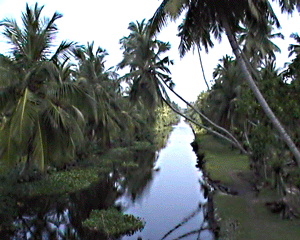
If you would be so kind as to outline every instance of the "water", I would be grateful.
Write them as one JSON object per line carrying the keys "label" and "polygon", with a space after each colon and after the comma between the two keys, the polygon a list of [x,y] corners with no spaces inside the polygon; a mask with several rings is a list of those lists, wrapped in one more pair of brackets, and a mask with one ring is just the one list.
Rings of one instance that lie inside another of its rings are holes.
{"label": "water", "polygon": [[[27,199],[20,198],[16,195],[10,195],[7,201],[3,195],[2,200],[8,204],[0,208],[4,214],[0,215],[0,223],[5,222],[12,223],[19,228],[15,231],[0,230],[1,239],[39,239],[105,239],[106,235],[82,227],[82,221],[89,217],[90,213],[93,209],[105,209],[114,204],[116,200],[124,206],[124,213],[135,215],[145,220],[146,224],[143,230],[131,236],[119,237],[123,240],[136,240],[139,236],[144,240],[155,240],[162,239],[165,235],[167,240],[177,239],[181,236],[188,235],[182,239],[193,240],[198,238],[198,233],[203,221],[202,204],[205,203],[198,180],[202,178],[201,172],[196,168],[196,156],[190,145],[194,138],[193,132],[187,123],[182,120],[174,128],[169,137],[166,147],[156,153],[153,149],[136,151],[128,156],[140,167],[129,170],[118,166],[116,177],[104,174],[99,182],[94,184],[83,190],[69,194],[61,194],[45,196],[39,196]],[[214,239],[209,231],[201,231],[199,239],[206,240]],[[114,187],[118,183],[122,183],[121,191],[117,191]],[[125,195],[118,197],[125,190]],[[2,218],[5,214],[7,220]],[[159,169],[158,172],[152,169]]]}
{"label": "water", "polygon": [[[160,169],[155,175],[147,191],[137,200],[133,201],[128,197],[123,197],[119,200],[128,207],[125,213],[141,217],[146,223],[145,227],[142,231],[130,236],[123,237],[122,240],[136,239],[140,237],[153,240],[160,239],[194,212],[197,212],[197,214],[180,227],[175,230],[164,239],[175,239],[182,235],[186,234],[195,230],[199,229],[203,221],[203,215],[202,211],[197,211],[199,204],[205,203],[200,187],[199,181],[202,177],[201,172],[196,169],[196,156],[190,145],[194,138],[193,132],[188,124],[181,120],[179,124],[175,126],[168,140],[166,147],[159,152],[159,156],[155,168]],[[200,239],[212,239],[212,235],[207,231],[202,231],[200,235]],[[193,234],[183,239],[197,239],[198,234]]]}

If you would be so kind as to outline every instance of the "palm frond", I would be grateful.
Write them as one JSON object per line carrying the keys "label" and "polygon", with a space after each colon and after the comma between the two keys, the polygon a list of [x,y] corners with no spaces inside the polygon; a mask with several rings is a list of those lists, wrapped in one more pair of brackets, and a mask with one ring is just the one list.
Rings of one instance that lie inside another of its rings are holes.
{"label": "palm frond", "polygon": [[6,127],[0,129],[0,138],[1,136],[0,145],[1,149],[0,156],[0,161],[2,161],[8,166],[13,166],[17,164],[22,154],[19,147],[17,143],[13,137],[13,128],[11,124],[10,126]]}
{"label": "palm frond", "polygon": [[17,90],[17,86],[11,86],[7,87],[4,87],[0,88],[0,111],[4,110],[8,105],[12,105],[13,104],[17,101],[18,97]]}
{"label": "palm frond", "polygon": [[[18,159],[27,152],[27,146],[30,139],[33,133],[35,118],[37,111],[32,101],[32,93],[27,89],[25,89],[23,95],[18,101],[8,120],[3,127],[1,131],[3,135],[1,141],[4,151],[4,157],[7,162],[11,162],[11,164],[15,164]],[[7,134],[7,136],[4,135]]]}
{"label": "palm frond", "polygon": [[4,36],[12,46],[12,53],[16,53],[16,52],[20,53],[24,52],[23,46],[22,43],[23,41],[24,43],[25,39],[21,30],[17,24],[16,20],[14,19],[5,18],[1,21],[0,22],[0,26],[4,26],[5,28],[2,34],[4,35]]}
{"label": "palm frond", "polygon": [[292,14],[295,8],[299,11],[300,9],[300,1],[298,0],[278,0],[279,6],[281,7],[281,11],[284,12],[289,12],[287,13]]}
{"label": "palm frond", "polygon": [[154,36],[161,31],[162,28],[167,25],[168,17],[169,17],[165,10],[165,7],[170,0],[163,0],[163,1],[156,11],[153,16],[149,21],[149,29],[150,36]]}
{"label": "palm frond", "polygon": [[40,121],[37,117],[37,121],[35,122],[36,126],[35,127],[36,129],[33,142],[33,147],[32,158],[33,160],[37,165],[41,171],[44,171],[45,161],[45,146],[42,131],[40,123]]}
{"label": "palm frond", "polygon": [[58,62],[61,58],[64,61],[68,60],[69,58],[74,52],[76,48],[76,44],[78,43],[71,41],[62,41],[56,51],[51,58],[50,61]]}
{"label": "palm frond", "polygon": [[153,16],[149,21],[149,31],[150,37],[155,35],[160,32],[163,27],[166,26],[168,19],[175,20],[180,16],[184,9],[188,7],[190,1],[186,0],[164,0],[160,5],[156,11]]}
{"label": "palm frond", "polygon": [[32,96],[31,92],[26,88],[24,92],[22,97],[20,98],[14,111],[11,118],[11,125],[14,126],[14,133],[13,135],[21,145],[24,141],[27,142],[27,138],[31,135],[31,130],[33,123],[33,117],[35,110],[33,105],[31,104],[30,99]]}

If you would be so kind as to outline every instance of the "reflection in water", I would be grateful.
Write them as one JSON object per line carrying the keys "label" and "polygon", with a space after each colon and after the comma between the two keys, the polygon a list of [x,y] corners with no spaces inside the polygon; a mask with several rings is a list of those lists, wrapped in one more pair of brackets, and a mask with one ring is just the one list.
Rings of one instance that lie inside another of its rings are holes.
{"label": "reflection in water", "polygon": [[5,236],[3,239],[78,239],[106,239],[105,235],[99,232],[93,231],[82,227],[82,221],[88,217],[92,209],[102,209],[111,206],[119,195],[113,185],[114,185],[113,177],[106,176],[97,184],[93,185],[86,189],[72,194],[58,195],[38,197],[27,199],[23,199],[22,204],[18,210],[18,216],[15,221],[16,231],[10,234],[2,232],[1,237]]}
{"label": "reflection in water", "polygon": [[208,231],[198,231],[206,226],[202,216],[205,208],[205,200],[200,190],[199,180],[203,175],[195,169],[196,157],[190,145],[194,138],[191,128],[182,120],[174,129],[170,136],[166,147],[156,154],[155,149],[132,148],[128,157],[133,160],[133,164],[139,167],[130,167],[121,165],[115,166],[113,173],[103,174],[102,180],[86,189],[72,194],[46,196],[27,199],[15,199],[19,206],[14,217],[15,232],[0,230],[0,239],[107,239],[107,236],[97,231],[93,231],[83,227],[81,222],[88,218],[92,209],[106,209],[117,201],[117,205],[120,204],[125,213],[132,214],[142,218],[147,222],[144,230],[131,236],[126,236],[118,239],[136,239],[140,236],[144,239],[185,239],[213,239]]}
{"label": "reflection in water", "polygon": [[[196,157],[190,144],[193,140],[194,136],[190,127],[185,122],[181,121],[174,129],[170,136],[167,146],[160,151],[158,159],[155,168],[159,168],[160,170],[151,183],[151,186],[147,193],[142,195],[138,201],[133,201],[124,195],[119,201],[127,207],[125,213],[136,215],[144,219],[146,223],[145,227],[142,232],[138,232],[132,236],[125,236],[121,240],[136,239],[139,237],[152,240],[161,239],[165,236],[165,239],[176,239],[180,236],[185,239],[197,239],[197,234],[200,228],[206,227],[203,223],[203,208],[198,207],[206,202],[200,190],[199,179],[203,175],[195,169]],[[209,231],[201,231],[199,239],[213,239]]]}
{"label": "reflection in water", "polygon": [[[99,232],[90,230],[82,226],[82,222],[89,217],[92,210],[97,209],[106,209],[114,204],[117,198],[126,192],[132,201],[138,199],[146,190],[153,177],[153,169],[156,158],[156,153],[153,148],[146,147],[135,147],[130,150],[126,149],[127,154],[116,154],[113,158],[121,158],[123,163],[124,156],[132,160],[132,165],[137,167],[130,167],[120,164],[114,165],[114,171],[106,174],[102,174],[102,179],[97,183],[93,184],[88,188],[71,194],[45,196],[32,198],[20,198],[16,195],[11,197],[15,204],[11,207],[15,213],[10,216],[12,219],[15,230],[4,230],[3,225],[4,219],[0,219],[0,239],[13,239],[17,240],[22,239],[107,239],[107,235]],[[12,223],[9,219],[6,224]]]}
{"label": "reflection in water", "polygon": [[126,189],[126,194],[130,197],[133,202],[140,198],[140,196],[144,194],[149,191],[150,185],[152,181],[153,175],[156,172],[153,172],[154,165],[156,157],[156,154],[154,150],[143,150],[141,151],[135,151],[133,158],[135,163],[138,164],[138,168],[134,168],[129,170],[124,169],[119,173],[122,174],[123,181],[122,184],[124,189]]}

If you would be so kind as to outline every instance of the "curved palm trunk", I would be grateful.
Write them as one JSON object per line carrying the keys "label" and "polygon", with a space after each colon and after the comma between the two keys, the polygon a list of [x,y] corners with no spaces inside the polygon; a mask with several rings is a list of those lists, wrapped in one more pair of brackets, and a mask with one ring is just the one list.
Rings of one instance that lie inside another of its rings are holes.
{"label": "curved palm trunk", "polygon": [[236,59],[249,86],[256,98],[260,104],[263,110],[272,123],[273,125],[279,133],[282,138],[289,148],[296,160],[298,167],[300,167],[300,153],[296,146],[279,121],[273,112],[268,105],[266,101],[261,93],[259,89],[256,85],[253,79],[239,50],[239,47],[229,25],[225,14],[224,14],[222,19],[226,34],[236,58]]}
{"label": "curved palm trunk", "polygon": [[[231,143],[234,142],[234,146],[235,146],[239,149],[245,154],[249,154],[242,146],[236,138],[228,131],[224,128],[223,128],[216,124],[207,117],[202,113],[199,111],[192,105],[184,99],[171,88],[167,83],[163,81],[163,83],[167,86],[169,90],[173,93],[180,99],[185,103],[197,113],[204,119],[210,123],[210,124],[226,134],[231,138],[230,140]],[[208,127],[207,127],[202,127],[205,128],[207,131]],[[205,125],[201,125],[200,127],[204,126]],[[228,138],[226,137],[226,139],[230,139]],[[198,125],[199,127],[199,124],[195,124]],[[224,135],[219,134],[222,136]]]}
{"label": "curved palm trunk", "polygon": [[201,56],[200,50],[200,46],[198,44],[197,46],[198,54],[201,68],[203,76],[203,78],[206,84],[208,90],[210,90],[210,89],[205,76],[204,69]]}

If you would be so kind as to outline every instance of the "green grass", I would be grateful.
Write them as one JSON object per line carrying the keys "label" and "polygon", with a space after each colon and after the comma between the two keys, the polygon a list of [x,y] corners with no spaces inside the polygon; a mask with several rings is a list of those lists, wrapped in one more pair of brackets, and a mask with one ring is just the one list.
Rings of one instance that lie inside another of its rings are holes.
{"label": "green grass", "polygon": [[[251,238],[247,239],[264,239],[281,240],[283,239],[296,240],[300,239],[300,219],[292,220],[285,219],[281,219],[279,215],[271,213],[264,205],[265,204],[261,202],[254,205],[255,221],[251,221],[249,227],[249,233],[251,230]],[[252,231],[255,229],[257,231]]]}
{"label": "green grass", "polygon": [[282,239],[297,240],[300,238],[300,221],[299,219],[291,221],[292,220],[281,219],[279,215],[271,213],[265,206],[263,202],[259,202],[254,204],[252,209],[253,213],[251,213],[251,209],[248,209],[245,198],[240,196],[234,196],[218,194],[214,197],[215,208],[219,218],[220,218],[221,234],[220,239],[226,239],[231,240],[235,239],[240,240],[258,240],[262,239],[267,240],[284,240]]}
{"label": "green grass", "polygon": [[249,164],[247,156],[241,154],[236,150],[231,150],[229,145],[218,141],[214,137],[209,135],[205,135],[199,140],[201,141],[200,146],[200,151],[205,151],[205,159],[206,161],[205,166],[205,170],[209,175],[212,180],[220,180],[222,183],[230,185],[233,183],[234,179],[233,180],[230,174],[230,171],[245,171],[249,170]]}
{"label": "green grass", "polygon": [[[281,219],[279,215],[270,212],[265,206],[266,200],[270,201],[279,200],[275,190],[270,188],[266,188],[261,190],[258,198],[254,198],[249,199],[250,194],[234,196],[217,193],[214,196],[214,205],[216,210],[217,218],[221,227],[221,235],[220,239],[235,240],[281,240],[285,239],[292,240],[296,240],[300,239],[300,219],[292,220]],[[234,180],[230,173],[233,171],[241,172],[245,174],[250,171],[247,156],[241,155],[237,150],[231,150],[229,145],[216,140],[213,136],[206,135],[199,138],[200,146],[199,151],[205,152],[205,170],[212,180],[219,180],[225,185],[234,186]],[[242,182],[238,184],[244,184]]]}
{"label": "green grass", "polygon": [[[214,206],[218,217],[216,218],[220,220],[219,224],[221,228],[221,239],[229,239],[227,240],[240,239],[240,235],[247,231],[247,227],[248,217],[249,217],[246,210],[246,203],[244,198],[237,196],[233,196],[221,194],[215,194],[214,197]],[[246,225],[246,229],[245,226],[243,226]]]}

